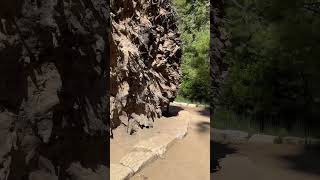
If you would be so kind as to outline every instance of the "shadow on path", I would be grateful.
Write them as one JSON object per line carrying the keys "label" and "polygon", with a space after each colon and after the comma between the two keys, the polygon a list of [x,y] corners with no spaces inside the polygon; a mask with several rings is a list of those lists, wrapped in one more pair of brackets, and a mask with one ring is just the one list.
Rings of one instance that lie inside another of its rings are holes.
{"label": "shadow on path", "polygon": [[210,122],[200,121],[202,122],[197,122],[196,127],[197,125],[197,130],[201,133],[205,133],[209,131],[210,131]]}
{"label": "shadow on path", "polygon": [[289,162],[292,169],[296,171],[301,171],[305,173],[311,174],[318,175],[320,176],[320,168],[319,164],[320,160],[320,147],[319,145],[317,146],[305,146],[305,148],[301,149],[301,152],[297,154],[293,155],[285,155],[278,157]]}
{"label": "shadow on path", "polygon": [[178,113],[182,110],[184,109],[182,107],[170,105],[169,110],[169,112],[168,112],[165,110],[161,111],[163,112],[163,116],[166,117],[171,117],[178,116]]}
{"label": "shadow on path", "polygon": [[202,108],[204,109],[197,110],[199,114],[203,116],[210,117],[210,109],[208,108]]}
{"label": "shadow on path", "polygon": [[219,160],[226,157],[226,155],[236,153],[237,151],[236,149],[231,147],[227,144],[218,143],[211,140],[210,143],[210,156],[211,154],[210,163],[210,173],[214,173],[221,169],[220,165],[219,164]]}

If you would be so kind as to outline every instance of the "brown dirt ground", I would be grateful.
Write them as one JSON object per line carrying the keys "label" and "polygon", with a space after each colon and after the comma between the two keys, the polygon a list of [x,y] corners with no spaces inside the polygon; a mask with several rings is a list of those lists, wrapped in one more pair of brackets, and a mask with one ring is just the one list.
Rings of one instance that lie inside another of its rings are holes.
{"label": "brown dirt ground", "polygon": [[203,108],[199,108],[183,107],[186,112],[187,110],[190,114],[190,124],[188,134],[183,140],[179,141],[170,148],[163,159],[159,159],[154,162],[143,169],[134,176],[131,180],[180,180],[210,180],[210,171],[209,173],[210,165],[210,122],[209,111]]}
{"label": "brown dirt ground", "polygon": [[211,148],[212,154],[217,154],[221,168],[221,169],[211,173],[211,179],[216,180],[294,180],[320,180],[320,168],[319,164],[320,160],[320,152],[318,148],[306,148],[303,146],[280,144],[257,145],[252,144],[242,145],[229,145],[214,143],[212,141]]}

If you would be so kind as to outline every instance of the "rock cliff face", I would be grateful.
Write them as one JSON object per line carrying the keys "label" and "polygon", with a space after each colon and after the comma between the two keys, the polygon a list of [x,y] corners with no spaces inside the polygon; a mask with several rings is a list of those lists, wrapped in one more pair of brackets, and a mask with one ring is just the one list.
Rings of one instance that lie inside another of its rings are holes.
{"label": "rock cliff face", "polygon": [[177,30],[176,17],[171,4],[170,0],[111,0],[112,35],[111,40],[111,63],[110,82],[112,85],[110,91],[110,114],[112,128],[122,124],[127,125],[129,134],[130,133],[142,127],[150,127],[155,119],[161,116],[162,113],[161,108],[165,106],[175,98],[179,85],[180,73],[179,71],[181,54],[179,34]]}
{"label": "rock cliff face", "polygon": [[211,104],[211,115],[213,115],[215,105],[216,101],[220,94],[220,87],[228,68],[228,67],[223,58],[226,53],[226,49],[231,46],[230,39],[229,35],[224,27],[225,20],[224,17],[224,0],[215,0],[211,2],[211,13],[210,20],[211,18],[210,31],[211,42],[210,49],[210,61],[211,67],[210,71],[212,82],[212,86],[213,92],[212,96],[213,100]]}
{"label": "rock cliff face", "polygon": [[108,68],[109,52],[108,34],[109,26],[109,6],[105,0],[45,0],[9,0],[1,2],[0,11],[0,128],[0,180],[9,179],[51,180],[64,179],[106,179],[107,173],[106,165],[109,161],[106,156],[108,150],[108,113],[109,99],[107,95],[109,72]]}
{"label": "rock cliff face", "polygon": [[181,52],[175,17],[168,0],[150,1],[143,0],[137,1],[129,1],[119,0],[111,1],[111,5],[106,0],[8,0],[0,4],[0,154],[0,180],[9,179],[51,180],[64,179],[107,179],[109,128],[109,122],[114,127],[122,123],[133,129],[134,126],[152,126],[152,121],[161,115],[161,108],[174,99],[179,83],[179,68]]}

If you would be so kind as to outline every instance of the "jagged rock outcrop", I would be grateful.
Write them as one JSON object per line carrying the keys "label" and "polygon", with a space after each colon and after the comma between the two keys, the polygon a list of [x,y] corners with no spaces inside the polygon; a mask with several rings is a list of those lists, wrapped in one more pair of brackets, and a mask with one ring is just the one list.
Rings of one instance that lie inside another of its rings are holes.
{"label": "jagged rock outcrop", "polygon": [[108,117],[109,99],[107,95],[109,72],[108,68],[109,52],[108,34],[109,28],[109,6],[106,0],[45,0],[5,0],[0,7],[0,136],[0,180],[11,179],[49,180],[66,179],[107,179],[108,149]]}
{"label": "jagged rock outcrop", "polygon": [[210,34],[211,39],[210,52],[210,63],[211,65],[210,74],[212,81],[211,86],[212,84],[212,92],[211,115],[213,115],[215,105],[220,94],[221,89],[221,85],[227,72],[228,67],[225,62],[224,57],[226,53],[227,48],[231,46],[230,38],[230,34],[226,30],[224,26],[225,21],[224,12],[224,0],[215,0],[211,2],[211,6],[210,11],[211,11],[210,20],[211,20],[210,27]]}
{"label": "jagged rock outcrop", "polygon": [[129,133],[142,127],[148,127],[152,126],[154,119],[160,117],[162,113],[161,108],[165,106],[175,98],[178,89],[180,76],[179,72],[181,52],[179,34],[177,28],[175,12],[173,10],[170,0],[111,0],[112,35],[111,46],[111,69],[110,76],[112,85],[110,91],[110,115],[112,127],[117,127],[120,123],[128,126]]}

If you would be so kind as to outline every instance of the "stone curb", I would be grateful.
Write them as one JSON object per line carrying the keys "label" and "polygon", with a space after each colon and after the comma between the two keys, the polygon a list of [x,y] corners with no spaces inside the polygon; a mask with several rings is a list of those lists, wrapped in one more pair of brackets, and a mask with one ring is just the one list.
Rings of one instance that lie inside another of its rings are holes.
{"label": "stone curb", "polygon": [[183,128],[182,128],[176,133],[175,138],[179,140],[181,140],[187,135],[190,123],[190,120],[187,120],[186,123],[185,123]]}
{"label": "stone curb", "polygon": [[245,132],[236,130],[223,130],[212,128],[210,130],[210,138],[216,141],[217,142],[228,143],[239,144],[243,144],[248,142],[249,134]]}
{"label": "stone curb", "polygon": [[200,107],[204,108],[208,106],[200,104],[196,104],[186,103],[173,101],[171,104],[173,105],[177,105],[191,107]]}
{"label": "stone curb", "polygon": [[181,129],[179,128],[177,133],[171,134],[163,134],[156,136],[154,136],[146,140],[141,141],[135,145],[133,149],[120,160],[119,164],[111,164],[110,170],[110,174],[111,180],[127,180],[144,167],[148,164],[154,161],[159,158],[163,158],[164,154],[167,152],[168,148],[172,146],[177,140],[181,140],[187,135],[189,123],[190,120],[188,119]]}
{"label": "stone curb", "polygon": [[147,164],[150,163],[156,159],[157,154],[148,150],[133,150],[126,155],[120,160],[120,164],[131,169],[133,172],[134,173],[138,172],[141,169]]}
{"label": "stone curb", "polygon": [[276,138],[277,138],[276,136],[261,134],[255,134],[253,135],[249,138],[248,143],[257,144],[274,144]]}
{"label": "stone curb", "polygon": [[[210,130],[210,138],[216,142],[225,143],[244,144],[248,143],[253,144],[276,144],[276,140],[280,137],[270,135],[262,134],[254,134],[250,136],[249,135],[248,133],[242,131],[232,130],[224,130],[212,128]],[[281,137],[281,144],[300,145],[304,145],[306,141],[305,140],[304,138],[294,137],[289,136],[285,137]],[[307,141],[309,145],[319,145],[320,143],[320,139],[310,138]]]}
{"label": "stone curb", "polygon": [[164,154],[171,145],[173,145],[176,139],[174,136],[165,134],[163,134],[158,136],[152,137],[150,139],[139,142],[134,148],[134,150],[139,151],[139,150],[143,151],[143,150],[147,151],[151,151],[153,153],[158,156],[163,156]]}
{"label": "stone curb", "polygon": [[133,170],[128,167],[124,166],[120,164],[115,164],[111,163],[110,166],[110,179],[113,180],[121,179],[125,180],[129,178],[134,173]]}
{"label": "stone curb", "polygon": [[283,143],[297,145],[306,143],[305,142],[305,140],[303,138],[295,137],[287,136],[289,137],[283,137],[282,139]]}

